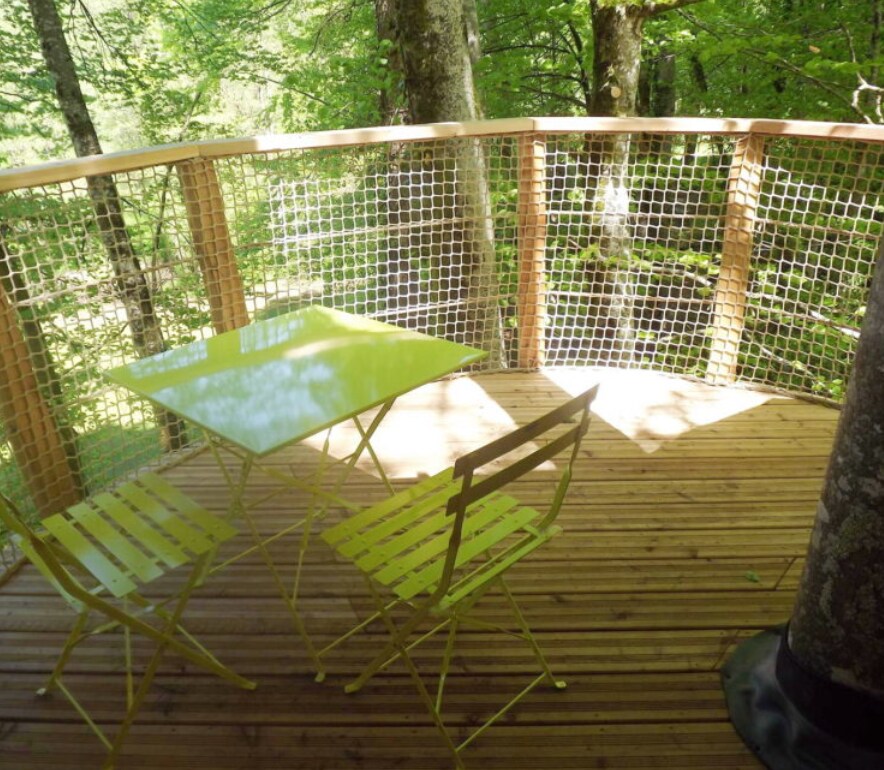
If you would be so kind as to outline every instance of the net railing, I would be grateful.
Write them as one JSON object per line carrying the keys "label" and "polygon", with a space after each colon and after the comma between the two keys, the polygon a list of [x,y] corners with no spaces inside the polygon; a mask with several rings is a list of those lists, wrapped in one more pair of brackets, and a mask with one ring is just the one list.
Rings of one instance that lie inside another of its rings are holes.
{"label": "net railing", "polygon": [[0,491],[32,513],[47,513],[151,464],[172,462],[200,444],[198,431],[105,380],[109,368],[258,320],[317,303],[487,349],[486,370],[550,366],[633,367],[695,377],[719,384],[752,383],[839,402],[849,375],[881,232],[884,135],[854,138],[689,130],[649,133],[632,120],[619,132],[578,129],[490,131],[467,135],[412,137],[330,146],[297,146],[260,150],[181,152],[116,170],[109,155],[92,171],[0,177],[0,274]]}

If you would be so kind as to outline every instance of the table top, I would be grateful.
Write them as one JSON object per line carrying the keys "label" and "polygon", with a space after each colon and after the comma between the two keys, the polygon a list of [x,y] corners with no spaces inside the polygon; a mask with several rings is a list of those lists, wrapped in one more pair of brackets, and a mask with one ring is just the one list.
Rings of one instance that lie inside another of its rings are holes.
{"label": "table top", "polygon": [[321,306],[313,306],[253,324],[119,367],[105,373],[109,379],[259,457],[300,440],[485,357],[484,351]]}

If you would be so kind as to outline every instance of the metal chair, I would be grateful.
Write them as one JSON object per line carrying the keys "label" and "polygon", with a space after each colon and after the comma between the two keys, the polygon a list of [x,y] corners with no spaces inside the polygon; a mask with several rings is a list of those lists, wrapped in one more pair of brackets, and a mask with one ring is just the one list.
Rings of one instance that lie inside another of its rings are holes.
{"label": "metal chair", "polygon": [[[11,501],[0,495],[0,521],[11,533],[18,547],[78,615],[47,684],[37,692],[42,696],[56,687],[69,701],[109,751],[103,768],[111,769],[167,649],[175,652],[191,663],[248,690],[256,685],[226,667],[180,625],[180,620],[192,591],[203,581],[208,561],[219,545],[238,534],[236,529],[200,506],[159,476],[148,472],[137,479],[45,519],[39,532],[29,526]],[[94,635],[118,629],[123,631],[126,677],[126,713],[112,739],[106,734],[63,682],[62,674],[76,646]],[[139,591],[171,570],[191,563],[190,575],[181,588],[161,601],[145,598]],[[151,639],[157,645],[136,686],[133,671],[131,636],[133,632]],[[93,613],[102,617],[98,624],[88,627]]]}
{"label": "metal chair", "polygon": [[[597,386],[523,427],[459,458],[454,466],[348,518],[320,535],[340,556],[354,563],[365,576],[377,609],[374,615],[340,638],[342,642],[378,618],[384,622],[391,639],[346,691],[356,692],[376,673],[401,658],[411,675],[424,702],[460,768],[464,767],[460,752],[544,680],[560,690],[566,683],[554,678],[545,657],[503,578],[506,572],[562,530],[555,523],[571,479],[573,464],[589,422],[589,406],[597,391]],[[458,629],[462,625],[512,634],[527,641],[542,671],[532,682],[461,742],[456,744],[446,728],[442,714],[443,692]],[[566,450],[570,450],[546,513],[524,505],[500,489]],[[447,626],[448,632],[435,697],[431,695],[408,651]],[[469,614],[481,597],[494,587],[500,589],[513,614],[519,633],[476,619]],[[411,614],[397,625],[392,613],[404,606]],[[494,463],[489,475],[477,479],[477,470]],[[435,619],[429,632],[421,627],[429,619]]]}

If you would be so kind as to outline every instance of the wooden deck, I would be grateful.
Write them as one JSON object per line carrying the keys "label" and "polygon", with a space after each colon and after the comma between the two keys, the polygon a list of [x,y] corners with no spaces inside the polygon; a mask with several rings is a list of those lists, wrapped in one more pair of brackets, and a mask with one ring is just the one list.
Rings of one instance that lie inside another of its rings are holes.
{"label": "wooden deck", "polygon": [[[802,402],[688,385],[668,378],[617,374],[605,388],[562,519],[566,532],[513,572],[511,582],[556,669],[570,684],[564,693],[538,689],[464,755],[470,768],[759,768],[729,725],[717,673],[733,644],[789,616],[838,412]],[[240,691],[169,658],[126,746],[120,768],[291,770],[295,768],[448,768],[451,764],[403,669],[394,668],[351,697],[340,687],[368,656],[370,639],[360,638],[330,659],[331,674],[325,684],[315,684],[265,568],[253,559],[221,573],[191,602],[187,624],[225,661],[260,684],[254,693]],[[104,751],[62,697],[36,698],[72,618],[31,568],[25,568],[0,591],[0,768],[98,768]],[[398,478],[440,467],[453,455],[550,409],[588,381],[588,373],[488,375],[429,386],[399,402],[376,441],[383,457]],[[519,646],[475,631],[465,635],[447,703],[450,723],[465,729],[522,682],[531,662]],[[361,581],[319,544],[311,553],[303,600],[308,625],[320,641],[346,629],[368,602]],[[119,712],[123,698],[118,640],[108,636],[85,644],[72,659],[69,681],[103,722]],[[203,453],[168,471],[170,477],[211,508],[224,509],[225,491],[210,456]],[[268,533],[281,526],[304,501],[291,496],[268,503],[261,519]],[[381,484],[364,469],[355,474],[347,494],[368,501],[382,494]],[[315,451],[300,447],[273,462],[312,463]],[[431,663],[439,644],[417,653],[418,661]],[[275,550],[290,565],[293,548],[288,542]],[[537,484],[529,478],[521,492],[529,501]]]}

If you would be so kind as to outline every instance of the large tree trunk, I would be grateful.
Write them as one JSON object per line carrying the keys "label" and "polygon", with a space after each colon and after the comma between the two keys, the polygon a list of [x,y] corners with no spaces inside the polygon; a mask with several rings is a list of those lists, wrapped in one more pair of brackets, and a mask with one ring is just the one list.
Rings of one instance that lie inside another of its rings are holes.
{"label": "large tree trunk", "polygon": [[[600,362],[628,366],[634,359],[636,338],[633,321],[635,298],[629,267],[632,239],[629,224],[630,193],[628,175],[630,140],[629,135],[604,135],[590,140],[588,165],[594,186],[590,196],[593,221],[593,236],[598,248],[598,260],[588,266],[591,292],[599,297],[597,312],[598,332],[607,343]],[[639,5],[604,5],[596,0],[591,5],[594,43],[592,115],[626,117],[635,115],[639,85],[644,9]]]}
{"label": "large tree trunk", "polygon": [[[432,217],[447,219],[451,216],[460,226],[441,225],[434,227],[433,260],[439,270],[435,295],[440,303],[453,303],[455,310],[447,313],[447,333],[460,341],[490,349],[492,361],[500,357],[500,339],[491,211],[486,162],[481,145],[477,140],[458,140],[438,147],[424,158],[424,173],[432,203]],[[397,26],[411,121],[418,123],[475,120],[477,115],[470,49],[468,45],[462,0],[396,0]]]}
{"label": "large tree trunk", "polygon": [[819,505],[813,534],[790,626],[788,644],[796,659],[808,670],[825,679],[884,698],[884,390],[881,373],[884,368],[884,245],[882,241],[856,356]]}
{"label": "large tree trunk", "polygon": [[[87,186],[102,241],[114,270],[116,290],[124,306],[137,355],[144,357],[163,351],[165,344],[154,310],[151,294],[126,228],[119,194],[114,179],[108,175],[87,177]],[[46,66],[53,78],[58,102],[76,153],[80,156],[101,154],[102,150],[82,92],[76,70],[63,30],[54,0],[28,0]],[[156,414],[166,449],[178,449],[186,443],[182,421],[164,410],[157,409]]]}

